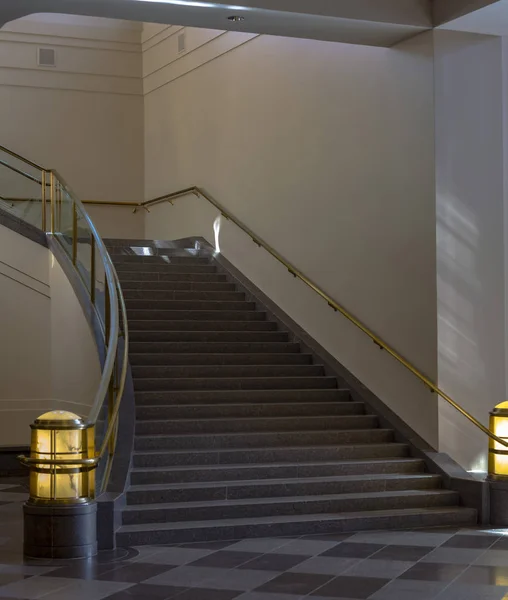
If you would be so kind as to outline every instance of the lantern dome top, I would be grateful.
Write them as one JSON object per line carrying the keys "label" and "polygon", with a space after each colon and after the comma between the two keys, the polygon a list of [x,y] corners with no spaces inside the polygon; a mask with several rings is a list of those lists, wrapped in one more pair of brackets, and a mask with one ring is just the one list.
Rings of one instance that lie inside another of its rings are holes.
{"label": "lantern dome top", "polygon": [[57,410],[53,410],[45,413],[37,418],[34,422],[33,427],[38,428],[51,428],[53,427],[57,429],[79,429],[83,428],[85,424],[83,419],[79,416],[69,411]]}

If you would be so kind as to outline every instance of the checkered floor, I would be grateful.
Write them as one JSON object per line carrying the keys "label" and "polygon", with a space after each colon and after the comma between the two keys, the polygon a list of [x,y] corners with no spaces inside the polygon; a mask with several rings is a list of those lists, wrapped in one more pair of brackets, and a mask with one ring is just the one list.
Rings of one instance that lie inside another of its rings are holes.
{"label": "checkered floor", "polygon": [[0,479],[0,598],[60,600],[162,600],[170,599],[187,600],[347,600],[360,599],[385,600],[508,600],[508,532],[485,530],[428,530],[307,536],[301,538],[251,539],[236,541],[122,549],[104,553],[89,561],[44,561],[22,560],[22,503],[27,497],[25,480]]}

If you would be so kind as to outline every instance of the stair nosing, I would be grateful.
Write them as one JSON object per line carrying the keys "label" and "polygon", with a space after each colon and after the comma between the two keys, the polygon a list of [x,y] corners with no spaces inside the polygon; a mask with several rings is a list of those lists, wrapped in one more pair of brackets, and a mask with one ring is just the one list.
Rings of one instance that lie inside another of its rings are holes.
{"label": "stair nosing", "polygon": [[[301,416],[297,415],[261,417],[218,417],[202,418],[188,417],[169,419],[136,419],[136,424],[159,423],[179,423],[198,422],[215,422],[262,421],[266,421],[267,417],[271,421],[281,421],[291,419],[322,419],[326,417],[337,419],[345,419],[362,418],[366,420],[368,419],[377,418],[377,415],[371,414],[362,414],[356,415],[331,415]],[[204,405],[207,406],[216,406],[214,405]]]}
{"label": "stair nosing", "polygon": [[299,467],[353,465],[397,463],[401,462],[405,464],[423,464],[423,459],[408,457],[387,457],[389,458],[367,459],[348,459],[333,461],[324,461],[296,462],[298,463],[290,462],[286,463],[282,462],[270,463],[241,463],[202,465],[193,465],[162,467],[132,467],[130,473],[141,473],[148,472],[150,473],[183,472],[190,470],[202,470],[211,471],[223,469],[249,469],[258,468]]}
{"label": "stair nosing", "polygon": [[136,492],[164,490],[172,490],[212,488],[219,488],[223,487],[232,488],[248,486],[253,485],[257,487],[264,486],[300,484],[336,482],[345,483],[368,480],[375,481],[404,479],[431,480],[440,481],[442,476],[430,473],[398,474],[387,473],[389,474],[375,474],[349,475],[343,476],[339,475],[324,477],[296,478],[253,479],[229,481],[183,482],[167,484],[140,484],[130,485],[127,490],[128,493]]}
{"label": "stair nosing", "polygon": [[[329,449],[340,449],[353,447],[372,448],[381,446],[386,447],[393,447],[398,448],[402,447],[409,448],[409,444],[402,442],[381,442],[372,444],[366,443],[360,443],[333,445],[315,446],[288,446],[286,447],[272,446],[260,448],[250,448],[248,447],[227,449],[198,449],[194,450],[190,449],[184,450],[179,449],[175,450],[135,450],[132,454],[137,456],[152,455],[164,455],[199,454],[203,454],[229,452],[275,452],[289,450],[291,451],[298,450],[302,451],[311,448],[322,450]],[[248,463],[252,465],[257,463]]]}
{"label": "stair nosing", "polygon": [[434,507],[422,508],[390,509],[330,514],[328,513],[318,514],[260,517],[237,519],[212,520],[202,521],[188,521],[168,523],[157,523],[129,525],[122,525],[117,532],[122,533],[152,531],[165,531],[191,529],[198,529],[212,527],[222,527],[246,525],[300,522],[310,522],[364,519],[371,517],[388,517],[410,515],[416,515],[424,513],[456,513],[473,514],[476,510],[460,506],[451,506],[449,507]]}
{"label": "stair nosing", "polygon": [[[304,406],[320,406],[324,405],[329,406],[345,405],[350,406],[363,406],[366,404],[362,401],[342,400],[317,402],[279,402],[265,403],[261,402],[257,403],[235,403],[237,402],[223,404],[219,403],[180,404],[162,405],[148,405],[146,404],[135,407],[141,409],[154,409],[196,408],[225,407],[223,408],[240,407],[278,407],[295,406],[299,407]],[[332,416],[366,416],[362,414],[358,415],[329,415]],[[305,415],[305,417],[313,417],[314,415]],[[144,419],[144,421],[151,421],[151,419]],[[324,415],[315,415],[317,418]],[[279,418],[277,417],[268,417],[271,418]],[[370,416],[377,416],[373,414]]]}
{"label": "stair nosing", "polygon": [[[306,496],[272,497],[263,498],[262,504],[270,504],[295,503],[325,500],[358,499],[383,497],[416,496],[424,496],[428,495],[437,496],[458,495],[457,491],[445,489],[418,489],[416,490],[395,490],[376,492],[361,492],[337,494],[327,494],[312,496]],[[260,498],[240,498],[240,499],[197,501],[191,502],[140,504],[129,504],[124,507],[124,511],[131,512],[153,510],[190,508],[227,507],[239,505],[246,506],[259,504]]]}
{"label": "stair nosing", "polygon": [[[293,435],[298,434],[323,434],[323,432],[330,433],[334,432],[337,433],[354,432],[354,433],[375,431],[380,432],[388,432],[393,433],[394,429],[376,428],[371,428],[367,429],[337,430],[332,429],[328,430],[300,430],[277,432],[243,432],[233,433],[223,432],[222,434],[210,433],[201,434],[199,433],[175,434],[149,434],[140,436],[136,434],[136,437],[141,438],[149,437],[154,438],[184,438],[200,436],[221,435],[226,435],[230,437],[235,436],[239,436],[244,437],[248,435],[262,435],[285,434],[289,434]],[[285,447],[281,447],[278,449],[285,449]],[[303,446],[307,448],[312,446]],[[323,446],[315,446],[320,448]],[[217,449],[219,452],[221,449]]]}

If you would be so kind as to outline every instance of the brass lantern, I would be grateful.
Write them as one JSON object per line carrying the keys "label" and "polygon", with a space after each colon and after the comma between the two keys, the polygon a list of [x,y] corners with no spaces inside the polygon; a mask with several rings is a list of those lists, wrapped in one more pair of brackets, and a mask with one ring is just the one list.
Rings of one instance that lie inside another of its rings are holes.
{"label": "brass lantern", "polygon": [[[29,502],[35,504],[76,504],[90,502],[95,497],[94,426],[86,424],[79,416],[70,412],[57,410],[42,414],[31,426],[31,441],[30,498]],[[33,460],[51,460],[50,464],[38,463]],[[81,461],[72,465],[72,460]],[[65,465],[57,463],[65,460]]]}
{"label": "brass lantern", "polygon": [[[501,480],[508,479],[508,447],[502,445],[494,440],[489,439],[489,478],[496,480]],[[498,437],[508,442],[508,401],[505,401],[494,408],[490,415],[490,420],[489,425],[490,431]]]}

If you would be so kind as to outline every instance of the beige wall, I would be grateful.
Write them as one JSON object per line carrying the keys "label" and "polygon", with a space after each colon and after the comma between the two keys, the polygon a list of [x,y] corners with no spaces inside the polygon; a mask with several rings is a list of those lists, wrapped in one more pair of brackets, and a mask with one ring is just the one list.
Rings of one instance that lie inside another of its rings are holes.
{"label": "beige wall", "polygon": [[78,301],[61,268],[48,250],[5,227],[0,226],[0,329],[1,333],[0,356],[0,447],[26,445],[30,439],[30,423],[44,411],[56,409],[70,410],[84,416],[88,415],[100,377],[100,365],[94,340]]}
{"label": "beige wall", "polygon": [[[506,379],[505,370],[505,283],[503,214],[505,201],[503,121],[507,98],[503,99],[503,69],[502,38],[456,32],[437,31],[435,35],[436,45],[436,138],[437,276],[439,379],[440,386],[484,424],[488,425],[489,411],[497,404],[505,400]],[[487,440],[484,434],[458,415],[455,410],[442,402],[439,409],[440,449],[451,454],[468,469],[485,471],[487,467]]]}
{"label": "beige wall", "polygon": [[[49,168],[57,169],[81,199],[139,202],[143,195],[143,104],[141,70],[141,26],[136,23],[62,15],[34,15],[8,24],[0,31],[0,143]],[[125,230],[117,212],[92,208],[98,229],[106,235],[114,234],[118,237],[143,234],[143,213],[126,220]],[[38,47],[50,47],[56,50],[56,67],[37,67],[37,51]]]}
{"label": "beige wall", "polygon": [[41,409],[49,404],[51,396],[51,330],[49,318],[50,301],[48,250],[0,225],[0,329],[1,333],[0,354],[0,446],[16,445],[30,442],[29,423],[41,413]]}
{"label": "beige wall", "polygon": [[[437,376],[433,103],[433,69],[432,34],[426,34],[388,50],[302,40],[199,32],[200,40],[179,58],[172,36],[153,47],[144,43],[145,137],[145,194],[147,198],[194,184],[201,185],[272,246],[433,378]],[[431,443],[437,444],[437,400],[410,376],[267,257],[243,236],[223,223],[221,246],[225,255]],[[154,210],[146,216],[146,237],[167,239],[202,234],[211,240],[214,212],[203,207],[203,201],[190,198]],[[168,65],[159,63],[164,46]]]}
{"label": "beige wall", "polygon": [[91,408],[101,377],[101,371],[96,344],[79,302],[66,276],[58,262],[51,255],[50,272],[51,298],[51,361],[52,405],[86,416]]}

